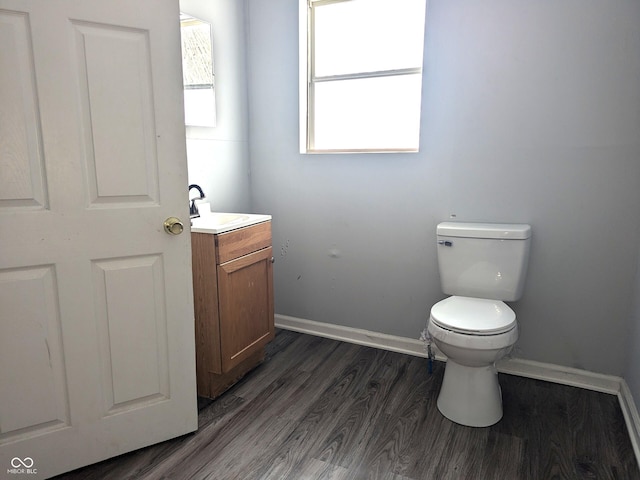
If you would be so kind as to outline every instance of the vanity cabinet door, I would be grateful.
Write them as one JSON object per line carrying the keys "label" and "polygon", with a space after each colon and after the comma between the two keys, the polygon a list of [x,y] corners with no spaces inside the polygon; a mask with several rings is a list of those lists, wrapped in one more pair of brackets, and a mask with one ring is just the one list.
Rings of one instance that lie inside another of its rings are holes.
{"label": "vanity cabinet door", "polygon": [[259,350],[274,337],[273,271],[272,266],[272,246],[221,264],[217,266],[220,325],[220,339],[222,368],[223,372],[227,372]]}

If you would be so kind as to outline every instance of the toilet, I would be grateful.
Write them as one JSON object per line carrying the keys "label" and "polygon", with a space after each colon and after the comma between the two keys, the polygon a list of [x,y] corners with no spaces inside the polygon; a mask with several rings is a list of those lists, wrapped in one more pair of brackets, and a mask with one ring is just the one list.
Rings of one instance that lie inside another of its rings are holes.
{"label": "toilet", "polygon": [[495,362],[508,354],[519,337],[515,312],[504,301],[516,301],[522,295],[529,257],[531,226],[524,224],[504,224],[444,222],[437,225],[437,252],[442,291],[451,296],[433,305],[427,329],[436,346],[447,358],[444,377],[437,402],[438,409],[447,418],[459,424],[474,427],[485,427],[497,423],[503,416],[502,399]]}

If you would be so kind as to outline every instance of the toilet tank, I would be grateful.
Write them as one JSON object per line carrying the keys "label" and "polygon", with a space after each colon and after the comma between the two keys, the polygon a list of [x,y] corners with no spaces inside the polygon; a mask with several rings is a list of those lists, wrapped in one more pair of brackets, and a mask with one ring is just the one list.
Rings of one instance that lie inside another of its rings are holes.
{"label": "toilet tank", "polygon": [[437,248],[439,269],[442,289],[445,294],[509,301],[515,301],[521,297],[525,281],[530,247],[531,226],[524,224],[462,223],[456,222],[442,222],[437,227]]}

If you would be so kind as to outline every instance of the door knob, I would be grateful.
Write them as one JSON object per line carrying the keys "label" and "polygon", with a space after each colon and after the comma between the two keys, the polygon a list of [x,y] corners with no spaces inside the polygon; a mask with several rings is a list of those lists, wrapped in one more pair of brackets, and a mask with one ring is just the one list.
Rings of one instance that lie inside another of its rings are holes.
{"label": "door knob", "polygon": [[174,217],[168,217],[164,222],[164,230],[169,234],[174,235],[178,235],[182,233],[184,229],[184,225],[178,218]]}

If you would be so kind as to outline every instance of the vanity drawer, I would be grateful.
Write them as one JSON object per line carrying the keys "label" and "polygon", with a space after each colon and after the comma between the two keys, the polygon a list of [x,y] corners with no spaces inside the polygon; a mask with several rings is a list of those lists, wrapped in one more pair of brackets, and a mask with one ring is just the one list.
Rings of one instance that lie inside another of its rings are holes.
{"label": "vanity drawer", "polygon": [[216,263],[221,264],[270,246],[272,241],[271,226],[271,222],[267,221],[261,223],[215,235],[216,249]]}

